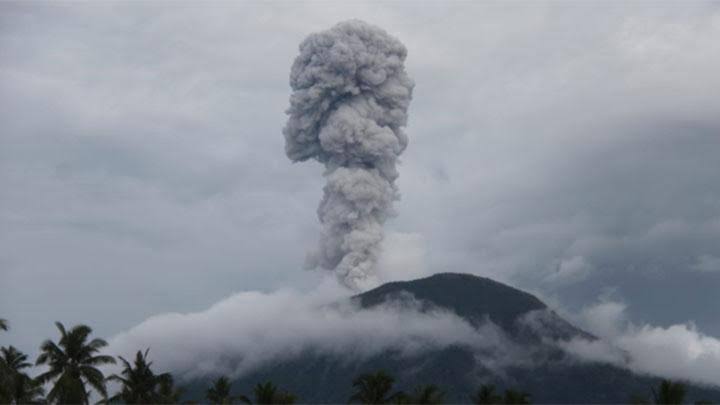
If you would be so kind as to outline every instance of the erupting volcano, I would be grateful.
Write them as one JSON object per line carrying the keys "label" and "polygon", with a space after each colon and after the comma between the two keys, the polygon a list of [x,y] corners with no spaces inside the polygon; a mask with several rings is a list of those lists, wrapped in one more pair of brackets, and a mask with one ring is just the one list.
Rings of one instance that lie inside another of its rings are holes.
{"label": "erupting volcano", "polygon": [[314,159],[325,165],[327,182],[324,188],[324,196],[318,208],[318,215],[324,229],[318,249],[308,255],[308,267],[333,270],[344,285],[357,290],[372,282],[383,238],[383,224],[393,213],[393,201],[400,197],[395,182],[398,176],[396,165],[399,156],[407,146],[408,138],[401,128],[406,125],[408,108],[414,84],[405,72],[404,63],[407,52],[403,44],[379,28],[357,20],[339,23],[329,30],[311,35],[301,43],[299,55],[292,66],[290,83],[293,90],[288,111],[289,119],[284,129],[287,156],[294,161]]}

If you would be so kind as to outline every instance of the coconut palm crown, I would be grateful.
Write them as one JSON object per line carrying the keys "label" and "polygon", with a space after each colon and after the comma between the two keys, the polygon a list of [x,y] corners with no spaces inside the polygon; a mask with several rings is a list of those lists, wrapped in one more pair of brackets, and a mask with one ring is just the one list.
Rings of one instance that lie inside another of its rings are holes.
{"label": "coconut palm crown", "polygon": [[160,392],[164,384],[166,385],[173,379],[169,373],[156,374],[151,370],[152,362],[148,361],[148,357],[149,348],[144,351],[137,351],[133,364],[121,356],[118,356],[123,365],[123,369],[120,375],[114,374],[108,377],[108,381],[118,381],[122,386],[121,391],[109,399],[109,401],[116,401],[121,400],[125,403],[132,404],[152,404],[166,402],[163,393]]}
{"label": "coconut palm crown", "polygon": [[0,402],[4,403],[27,404],[31,404],[40,402],[44,393],[42,386],[37,381],[26,374],[23,370],[32,366],[27,360],[27,356],[12,346],[0,348]]}
{"label": "coconut palm crown", "polygon": [[95,338],[89,341],[92,330],[88,325],[77,325],[68,331],[61,322],[55,322],[61,336],[57,344],[51,340],[45,341],[40,348],[41,352],[35,364],[42,366],[48,366],[48,370],[36,378],[42,384],[51,383],[52,387],[47,396],[48,402],[63,403],[81,403],[86,405],[89,401],[90,393],[85,385],[89,385],[104,398],[108,397],[105,385],[105,377],[97,367],[106,364],[114,364],[116,360],[111,356],[99,354],[100,350],[108,345],[104,339]]}

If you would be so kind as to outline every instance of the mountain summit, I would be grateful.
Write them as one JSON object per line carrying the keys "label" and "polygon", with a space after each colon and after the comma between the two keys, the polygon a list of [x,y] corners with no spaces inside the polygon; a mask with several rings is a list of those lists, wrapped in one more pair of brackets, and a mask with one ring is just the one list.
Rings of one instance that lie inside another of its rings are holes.
{"label": "mountain summit", "polygon": [[356,296],[360,301],[363,307],[371,307],[386,301],[389,297],[404,292],[412,294],[418,300],[425,301],[444,308],[450,309],[463,318],[470,320],[482,318],[488,314],[495,323],[504,324],[510,322],[531,311],[543,310],[548,307],[534,296],[490,279],[467,274],[455,273],[439,273],[426,278],[409,281],[390,282],[374,289]]}
{"label": "mountain summit", "polygon": [[[543,337],[557,339],[569,339],[573,337],[582,337],[594,340],[593,336],[575,327],[550,310],[545,304],[533,295],[490,279],[469,274],[455,273],[439,273],[426,278],[409,281],[391,282],[353,297],[364,308],[371,308],[393,299],[402,300],[404,296],[409,296],[428,307],[437,307],[449,310],[469,322],[474,326],[479,326],[489,320],[500,327],[507,333],[517,338]],[[530,330],[527,320],[533,318],[534,330]]]}

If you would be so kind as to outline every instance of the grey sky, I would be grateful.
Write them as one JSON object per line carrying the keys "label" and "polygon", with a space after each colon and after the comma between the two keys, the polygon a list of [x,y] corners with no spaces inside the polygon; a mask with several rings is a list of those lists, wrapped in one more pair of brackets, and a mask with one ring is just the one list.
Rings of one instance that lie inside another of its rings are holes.
{"label": "grey sky", "polygon": [[0,3],[0,313],[14,328],[1,339],[30,352],[54,332],[52,321],[88,323],[107,338],[159,312],[201,310],[236,291],[287,288],[311,289],[321,276],[301,270],[306,250],[315,246],[320,228],[315,213],[323,182],[321,164],[289,164],[281,132],[289,97],[288,73],[302,38],[348,18],[359,18],[384,28],[408,48],[407,70],[416,82],[407,131],[411,141],[400,165],[398,216],[387,224],[388,230],[414,241],[405,251],[423,257],[426,272],[460,271],[489,276],[532,291],[566,312],[575,312],[609,295],[627,305],[626,313],[633,321],[667,325],[694,320],[702,332],[720,337],[720,266],[720,97],[720,6],[716,3],[482,3],[342,3],[328,2],[226,3]]}

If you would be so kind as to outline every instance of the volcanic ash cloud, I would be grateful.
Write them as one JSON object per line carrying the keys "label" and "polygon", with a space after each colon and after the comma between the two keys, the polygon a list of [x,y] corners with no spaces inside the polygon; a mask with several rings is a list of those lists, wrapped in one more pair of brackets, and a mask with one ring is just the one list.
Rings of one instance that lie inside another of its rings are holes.
{"label": "volcanic ash cloud", "polygon": [[383,237],[383,224],[393,213],[393,201],[400,197],[394,182],[398,176],[396,165],[399,156],[407,146],[408,138],[401,128],[405,126],[414,83],[406,74],[404,66],[407,51],[402,43],[379,28],[357,20],[340,23],[326,31],[312,34],[300,44],[300,52],[291,69],[290,82],[293,92],[290,98],[289,118],[284,130],[287,156],[293,161],[317,160],[326,166],[324,195],[317,212],[324,231],[317,250],[309,255],[309,265],[333,271],[346,286],[357,290],[373,279]]}

